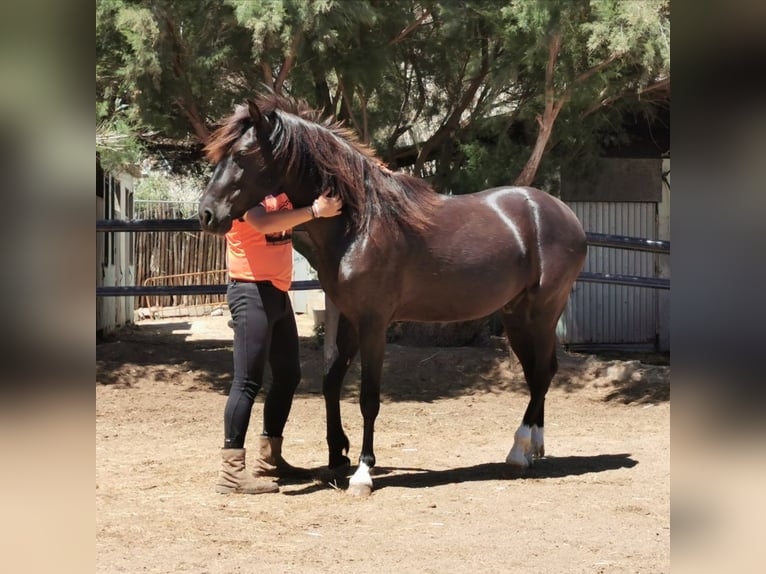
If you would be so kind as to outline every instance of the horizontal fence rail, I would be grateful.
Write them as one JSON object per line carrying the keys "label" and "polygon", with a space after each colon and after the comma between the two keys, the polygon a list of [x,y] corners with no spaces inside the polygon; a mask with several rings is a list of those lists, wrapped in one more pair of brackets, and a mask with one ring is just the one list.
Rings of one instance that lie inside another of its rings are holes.
{"label": "horizontal fence rail", "polygon": [[200,221],[196,218],[189,219],[146,219],[124,220],[96,220],[96,232],[120,231],[125,232],[174,231],[201,231]]}
{"label": "horizontal fence rail", "polygon": [[586,232],[587,242],[589,246],[600,247],[608,247],[637,250],[665,254],[670,254],[670,241],[655,240],[625,236]]}
{"label": "horizontal fence rail", "polygon": [[[227,290],[227,284],[219,284],[217,285],[178,285],[156,286],[107,286],[97,287],[97,296],[113,296],[166,295],[225,295]],[[303,281],[293,281],[289,290],[297,291],[304,290],[321,289],[320,282],[316,280],[307,280]]]}
{"label": "horizontal fence rail", "polygon": [[584,282],[599,283],[644,287],[659,289],[670,289],[670,280],[665,278],[655,278],[636,276],[613,274],[607,274],[588,272],[581,272],[576,281]]}
{"label": "horizontal fence rail", "polygon": [[[188,219],[178,219],[156,220],[149,219],[125,220],[96,220],[96,232],[116,231],[129,232],[162,231],[201,231],[201,227],[197,217]],[[629,249],[668,254],[670,253],[670,241],[656,240],[617,235],[586,232],[587,241],[589,246]]]}
{"label": "horizontal fence rail", "polygon": [[[216,295],[225,294],[227,285],[213,285],[137,286],[96,286],[96,297],[110,297],[156,295]],[[96,220],[96,232],[122,232],[179,231],[200,232],[201,228],[198,218],[157,220],[146,219],[130,220]],[[587,244],[593,247],[606,247],[637,250],[665,254],[670,254],[670,242],[615,235],[586,232]],[[623,285],[661,289],[670,289],[670,279],[623,275],[582,272],[578,277],[577,281]],[[294,281],[289,289],[295,291],[304,290],[321,289],[320,281],[312,281]]]}

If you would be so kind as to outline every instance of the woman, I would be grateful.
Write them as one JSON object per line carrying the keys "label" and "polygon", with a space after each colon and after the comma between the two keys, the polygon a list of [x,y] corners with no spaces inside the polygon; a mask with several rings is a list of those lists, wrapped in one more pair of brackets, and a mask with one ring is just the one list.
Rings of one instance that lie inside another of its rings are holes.
{"label": "woman", "polygon": [[[227,263],[230,281],[227,296],[234,331],[233,342],[234,377],[224,412],[224,445],[221,451],[222,467],[216,486],[216,492],[255,494],[279,491],[275,478],[308,477],[309,471],[290,466],[281,455],[282,435],[291,407],[294,393],[301,377],[297,328],[288,292],[293,277],[291,231],[293,227],[318,217],[333,217],[339,215],[342,205],[340,198],[330,198],[325,191],[310,207],[294,209],[286,195],[270,196],[235,222],[227,235]],[[254,400],[262,385],[264,369],[268,361],[272,371],[272,384],[265,400],[263,412],[263,430],[259,440],[259,455],[250,468],[246,467],[245,439]]]}

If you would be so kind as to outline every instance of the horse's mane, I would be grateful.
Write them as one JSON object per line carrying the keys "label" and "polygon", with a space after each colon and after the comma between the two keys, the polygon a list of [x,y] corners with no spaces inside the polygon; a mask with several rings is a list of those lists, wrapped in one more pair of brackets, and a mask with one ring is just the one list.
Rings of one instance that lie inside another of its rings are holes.
{"label": "horse's mane", "polygon": [[[315,174],[324,185],[331,188],[331,195],[337,194],[344,201],[344,210],[350,213],[353,227],[360,232],[369,231],[373,220],[395,233],[402,225],[418,231],[429,227],[433,210],[439,203],[439,196],[426,181],[405,174],[389,172],[371,147],[360,142],[355,133],[332,118],[322,119],[320,112],[311,108],[304,102],[272,93],[259,95],[255,102],[264,114],[276,113],[280,120],[272,136],[274,158],[282,162],[286,171],[302,174]],[[208,159],[216,164],[226,155],[233,144],[248,128],[252,121],[246,104],[235,110],[212,135],[205,149]]]}

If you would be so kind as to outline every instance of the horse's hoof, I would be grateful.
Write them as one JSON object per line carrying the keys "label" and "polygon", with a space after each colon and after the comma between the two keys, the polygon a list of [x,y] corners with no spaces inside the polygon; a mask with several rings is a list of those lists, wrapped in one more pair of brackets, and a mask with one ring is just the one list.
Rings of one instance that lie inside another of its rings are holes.
{"label": "horse's hoof", "polygon": [[316,479],[325,482],[333,482],[345,479],[348,475],[350,471],[350,465],[342,465],[335,467],[323,467],[317,470],[315,474]]}
{"label": "horse's hoof", "polygon": [[506,458],[505,462],[511,467],[515,469],[522,470],[526,470],[531,464],[531,457],[526,454],[523,454],[516,451],[512,450]]}
{"label": "horse's hoof", "polygon": [[352,496],[363,498],[369,497],[372,493],[372,488],[370,485],[362,484],[355,484],[351,483],[346,491]]}
{"label": "horse's hoof", "polygon": [[342,456],[330,461],[327,467],[332,471],[337,473],[339,475],[347,475],[350,470],[351,466],[351,462],[348,457]]}
{"label": "horse's hoof", "polygon": [[506,465],[505,477],[515,479],[524,478],[531,465],[530,461],[525,456],[521,460],[513,459],[509,456],[506,460]]}
{"label": "horse's hoof", "polygon": [[339,465],[331,467],[328,467],[328,470],[333,473],[336,477],[340,478],[344,478],[348,477],[351,473],[351,467],[350,460]]}

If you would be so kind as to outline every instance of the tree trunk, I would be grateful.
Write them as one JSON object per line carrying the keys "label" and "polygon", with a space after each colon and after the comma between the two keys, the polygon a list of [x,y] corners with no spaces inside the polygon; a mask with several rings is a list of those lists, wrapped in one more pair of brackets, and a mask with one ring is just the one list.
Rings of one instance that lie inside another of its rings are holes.
{"label": "tree trunk", "polygon": [[194,131],[195,134],[202,144],[206,144],[210,138],[210,133],[194,101],[187,105],[181,98],[177,98],[176,102],[179,107],[187,118]]}
{"label": "tree trunk", "polygon": [[281,94],[283,85],[294,65],[296,60],[298,50],[304,34],[299,30],[292,38],[290,49],[288,54],[280,69],[279,74],[274,83],[274,91],[279,94]]}
{"label": "tree trunk", "polygon": [[538,115],[537,120],[539,127],[538,136],[530,156],[520,174],[514,182],[515,185],[528,186],[533,182],[552,132],[553,126],[558,115],[566,100],[565,95],[556,102],[554,87],[554,74],[556,62],[563,38],[563,34],[558,30],[550,36],[548,47],[549,51],[545,74],[545,104],[542,116]]}
{"label": "tree trunk", "polygon": [[551,35],[549,42],[549,53],[545,77],[545,105],[543,114],[537,116],[537,122],[539,126],[538,136],[531,154],[521,172],[514,182],[515,185],[528,186],[532,184],[551,136],[556,119],[564,105],[568,102],[575,88],[620,58],[624,53],[619,52],[612,55],[604,61],[577,76],[561,94],[557,99],[555,94],[554,77],[556,60],[563,40],[563,33],[559,31]]}
{"label": "tree trunk", "polygon": [[553,124],[556,117],[540,118],[538,115],[538,122],[540,126],[535,144],[528,160],[521,171],[519,175],[514,181],[514,185],[523,186],[530,186],[533,182],[552,132]]}

